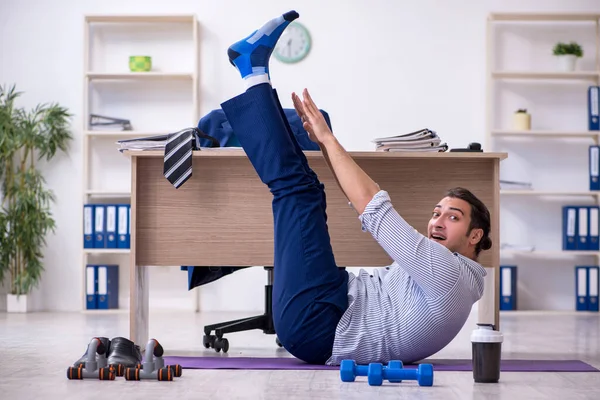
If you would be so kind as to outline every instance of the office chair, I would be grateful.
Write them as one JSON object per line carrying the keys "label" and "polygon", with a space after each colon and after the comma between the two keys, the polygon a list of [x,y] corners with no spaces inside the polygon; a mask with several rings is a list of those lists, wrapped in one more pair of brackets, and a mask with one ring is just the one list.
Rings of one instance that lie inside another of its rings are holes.
{"label": "office chair", "polygon": [[[205,348],[213,348],[217,352],[223,351],[225,354],[229,348],[229,342],[227,338],[223,337],[225,333],[232,333],[258,329],[262,330],[265,334],[276,334],[273,322],[272,305],[273,266],[265,266],[264,268],[267,272],[267,283],[265,286],[264,313],[260,315],[208,325],[204,326],[203,344]],[[213,276],[207,277],[203,277],[201,283],[190,283],[190,285],[199,286],[215,280],[223,276],[247,267],[227,267],[223,268],[218,268]],[[282,345],[276,337],[276,343],[280,348]],[[181,268],[184,269],[188,270],[187,266]],[[193,270],[193,267],[190,271],[190,277]],[[214,335],[210,333],[214,331]]]}

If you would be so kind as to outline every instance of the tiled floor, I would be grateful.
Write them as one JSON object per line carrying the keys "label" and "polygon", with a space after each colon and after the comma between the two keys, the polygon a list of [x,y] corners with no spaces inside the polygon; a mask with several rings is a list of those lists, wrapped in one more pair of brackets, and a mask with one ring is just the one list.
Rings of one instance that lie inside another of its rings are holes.
{"label": "tiled floor", "polygon": [[[114,381],[69,381],[66,376],[67,367],[82,355],[92,336],[128,336],[128,313],[118,312],[109,314],[41,313],[22,315],[0,313],[0,399],[103,399],[269,399],[282,398],[286,400],[331,398],[348,399],[390,398],[425,399],[600,399],[600,373],[503,373],[498,384],[475,384],[471,372],[435,372],[434,387],[419,387],[414,381],[371,387],[364,380],[351,383],[341,382],[337,371],[184,370],[182,377],[172,382],[145,381],[134,382],[119,378]],[[502,358],[559,359],[580,359],[600,369],[600,315],[581,313],[551,313],[520,312],[501,314],[501,324],[505,339]],[[245,316],[240,314],[174,313],[159,312],[150,315],[150,335],[161,342],[167,355],[192,354],[214,356],[216,351],[203,349],[202,342],[202,325]],[[220,356],[290,356],[287,352],[277,347],[274,338],[259,331],[229,334],[230,351]],[[470,358],[469,334],[477,322],[474,315],[455,340],[432,358]]]}

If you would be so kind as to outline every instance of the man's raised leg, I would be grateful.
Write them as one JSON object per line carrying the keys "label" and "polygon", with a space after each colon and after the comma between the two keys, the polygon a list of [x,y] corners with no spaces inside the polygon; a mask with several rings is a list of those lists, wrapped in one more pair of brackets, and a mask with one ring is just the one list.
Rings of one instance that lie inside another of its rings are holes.
{"label": "man's raised leg", "polygon": [[[319,182],[313,179],[305,167],[279,111],[280,106],[268,81],[250,85],[246,92],[223,103],[222,107],[236,135],[262,182],[266,184],[273,195],[274,239],[275,243],[273,299],[274,322],[278,337],[286,349],[295,356],[310,363],[323,363],[330,357],[337,324],[347,306],[347,273],[337,267],[331,246],[322,204],[322,189]],[[236,66],[236,59],[252,59],[248,54],[240,54],[231,62]],[[238,54],[241,47],[252,53],[252,46],[234,46]],[[270,39],[273,47],[277,41]],[[245,73],[238,66],[243,78]]]}

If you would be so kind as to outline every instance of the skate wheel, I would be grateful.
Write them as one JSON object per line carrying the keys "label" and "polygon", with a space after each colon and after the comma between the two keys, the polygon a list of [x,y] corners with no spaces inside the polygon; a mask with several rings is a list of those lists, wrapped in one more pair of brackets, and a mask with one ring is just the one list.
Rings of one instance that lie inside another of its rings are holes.
{"label": "skate wheel", "polygon": [[275,340],[278,347],[283,347],[282,343],[281,343],[278,338],[277,336]]}
{"label": "skate wheel", "polygon": [[158,370],[158,372],[157,376],[159,381],[172,381],[173,379],[173,374],[171,368],[167,367]]}
{"label": "skate wheel", "polygon": [[69,367],[67,371],[67,376],[69,380],[79,380],[83,379],[83,376],[81,367],[76,368],[74,367]]}
{"label": "skate wheel", "polygon": [[109,367],[99,368],[99,379],[102,380],[114,380],[115,378],[115,374],[113,370]]}
{"label": "skate wheel", "polygon": [[181,377],[182,373],[182,369],[181,365],[177,364],[173,365],[168,366],[171,370],[174,376],[177,377]]}
{"label": "skate wheel", "polygon": [[136,381],[140,380],[139,375],[140,370],[136,368],[126,368],[124,372],[124,376],[126,380],[129,380]]}
{"label": "skate wheel", "polygon": [[121,364],[110,364],[109,366],[116,376],[122,377],[124,373],[124,366]]}

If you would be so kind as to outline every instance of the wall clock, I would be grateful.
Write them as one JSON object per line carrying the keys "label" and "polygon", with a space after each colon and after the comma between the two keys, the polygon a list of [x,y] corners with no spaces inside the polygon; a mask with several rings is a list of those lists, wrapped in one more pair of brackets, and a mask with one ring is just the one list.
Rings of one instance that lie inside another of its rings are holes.
{"label": "wall clock", "polygon": [[312,43],[310,35],[307,29],[302,24],[295,22],[290,23],[279,39],[274,51],[275,58],[281,62],[290,64],[299,62],[307,56],[311,49]]}

